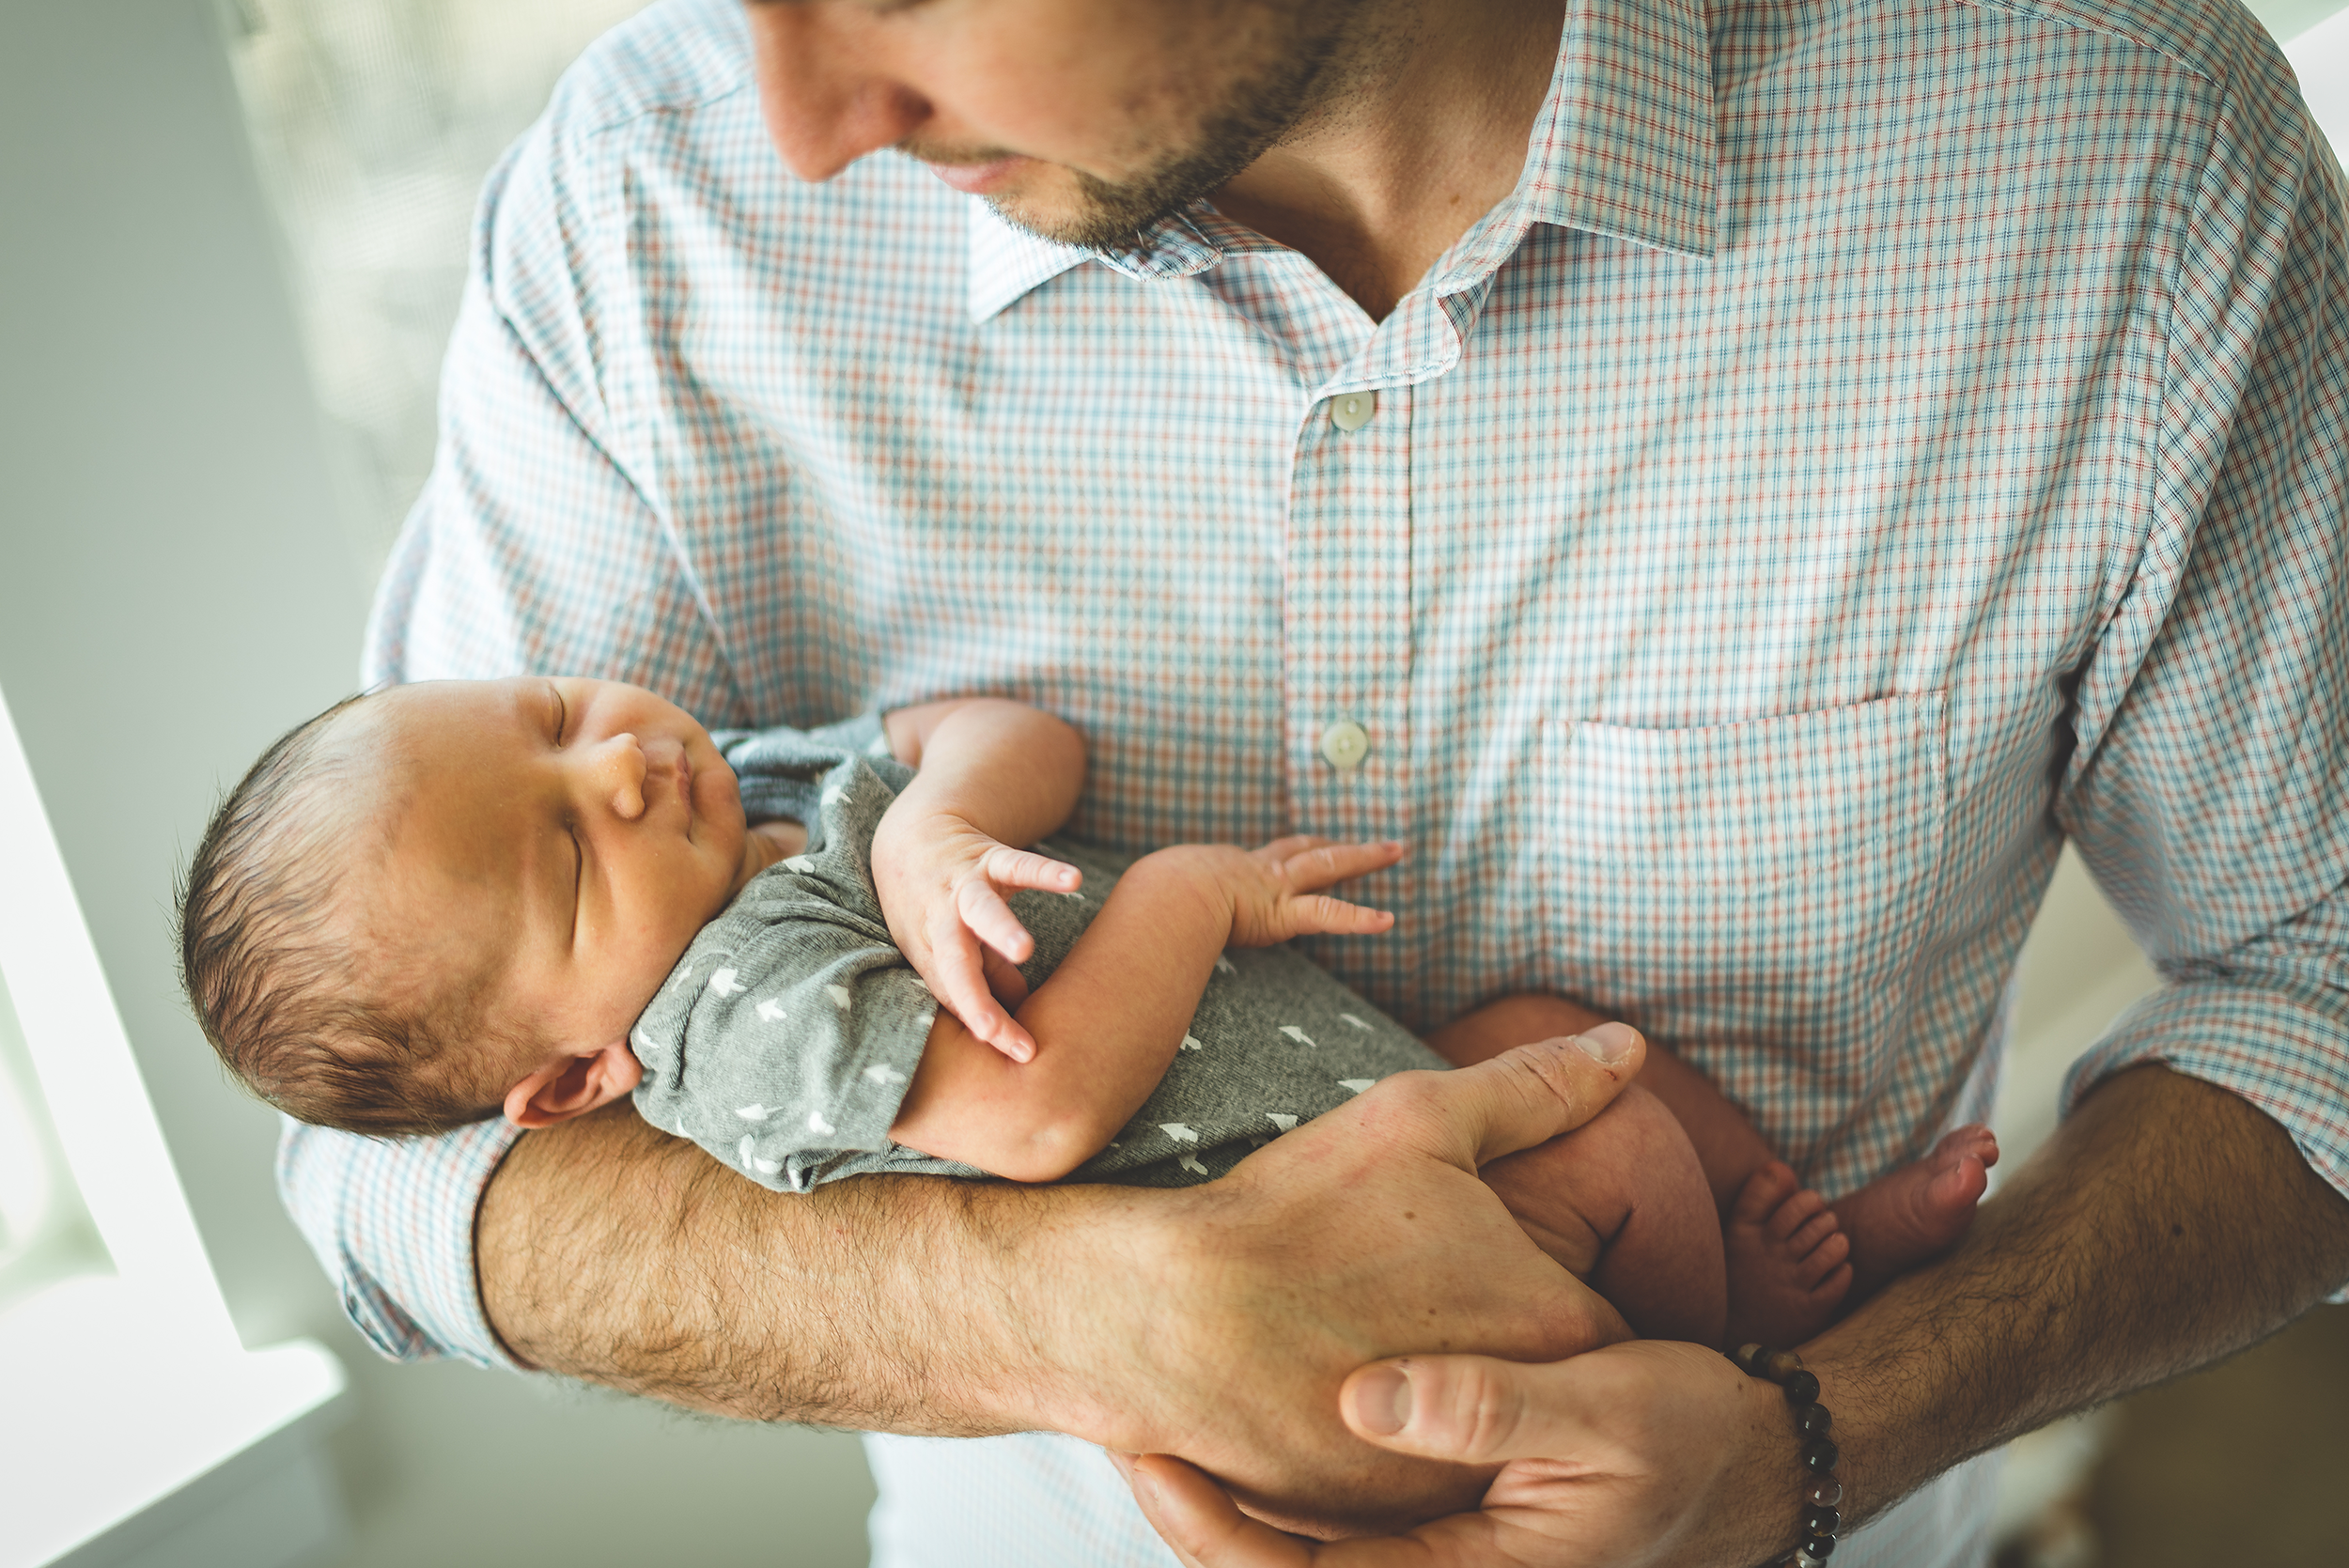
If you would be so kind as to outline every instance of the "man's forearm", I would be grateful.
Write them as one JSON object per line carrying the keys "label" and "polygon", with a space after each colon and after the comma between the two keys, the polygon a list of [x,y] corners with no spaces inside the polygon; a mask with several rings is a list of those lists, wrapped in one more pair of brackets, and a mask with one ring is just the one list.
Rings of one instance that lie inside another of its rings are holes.
{"label": "man's forearm", "polygon": [[2232,1094],[2160,1067],[2140,1067],[2105,1083],[1987,1205],[1957,1252],[1894,1283],[1805,1351],[1837,1419],[1849,1514],[1872,1515],[1948,1466],[2054,1419],[2221,1358],[2281,1327],[2349,1276],[2349,1203],[2310,1170],[2278,1124]]}
{"label": "man's forearm", "polygon": [[[1056,1237],[1136,1195],[1118,1188],[1029,1188],[919,1177],[870,1177],[831,1184],[807,1196],[775,1194],[724,1169],[698,1148],[648,1126],[624,1106],[521,1140],[492,1182],[476,1220],[480,1283],[490,1319],[514,1354],[544,1369],[732,1417],[966,1436],[1058,1424],[1052,1335],[1082,1334],[1082,1322],[1053,1323],[1084,1286],[1076,1265],[1054,1268]],[[1117,1225],[1090,1225],[1092,1267],[1119,1266],[1097,1250]],[[1040,1280],[1055,1280],[1050,1308],[1021,1296]]]}
{"label": "man's forearm", "polygon": [[1559,1043],[1460,1074],[1402,1074],[1273,1141],[1218,1182],[1174,1189],[862,1176],[801,1197],[769,1192],[617,1107],[522,1138],[492,1181],[476,1223],[479,1281],[490,1319],[516,1355],[547,1370],[740,1419],[790,1420],[937,1436],[1056,1429],[1126,1451],[1186,1453],[1283,1516],[1377,1523],[1449,1512],[1474,1500],[1480,1473],[1380,1452],[1348,1433],[1336,1417],[1336,1388],[1363,1360],[1434,1345],[1545,1360],[1627,1336],[1617,1313],[1535,1249],[1475,1172],[1475,1163],[1577,1127],[1607,1104],[1637,1067]]}

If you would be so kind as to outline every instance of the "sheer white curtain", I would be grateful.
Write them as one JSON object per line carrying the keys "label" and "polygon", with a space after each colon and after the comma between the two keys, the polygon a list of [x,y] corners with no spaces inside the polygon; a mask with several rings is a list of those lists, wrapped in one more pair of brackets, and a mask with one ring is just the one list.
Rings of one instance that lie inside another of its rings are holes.
{"label": "sheer white curtain", "polygon": [[538,113],[556,76],[593,38],[638,8],[646,0],[233,0],[232,56],[263,182],[280,219],[319,399],[335,438],[352,547],[371,577],[431,462],[436,374],[463,279],[469,218],[482,178],[502,150]]}

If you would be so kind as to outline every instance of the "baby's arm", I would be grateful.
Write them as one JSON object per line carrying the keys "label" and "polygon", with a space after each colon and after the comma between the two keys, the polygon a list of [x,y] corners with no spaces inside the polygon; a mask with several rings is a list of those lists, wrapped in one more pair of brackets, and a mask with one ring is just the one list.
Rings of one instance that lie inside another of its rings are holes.
{"label": "baby's arm", "polygon": [[1318,893],[1319,888],[1394,863],[1402,855],[1399,844],[1333,845],[1302,836],[1283,839],[1251,853],[1227,846],[1180,846],[1146,856],[1127,872],[1067,957],[1018,1011],[1040,1047],[1032,1063],[1014,1063],[941,1010],[890,1137],[901,1144],[1018,1180],[1057,1180],[1099,1151],[1131,1117],[1167,1069],[1224,947],[1265,945],[1308,932],[1369,933],[1386,930],[1392,917]]}
{"label": "baby's arm", "polygon": [[[894,755],[921,770],[885,815],[875,834],[871,872],[894,939],[945,1006],[978,1036],[1018,1060],[1034,1055],[1034,1039],[1003,1010],[988,980],[1018,996],[1023,989],[1012,966],[1028,958],[1034,942],[1000,895],[1003,887],[1073,893],[1082,880],[1075,868],[1023,849],[1065,822],[1082,786],[1085,766],[1083,741],[1066,722],[1027,705],[998,698],[964,698],[892,711],[883,722]],[[989,965],[989,950],[1005,961]]]}

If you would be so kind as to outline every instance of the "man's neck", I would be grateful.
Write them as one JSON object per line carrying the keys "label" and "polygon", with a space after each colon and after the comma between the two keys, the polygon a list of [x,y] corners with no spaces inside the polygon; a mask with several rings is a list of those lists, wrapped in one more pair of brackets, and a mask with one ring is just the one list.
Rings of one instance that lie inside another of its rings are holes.
{"label": "man's neck", "polygon": [[1442,4],[1389,6],[1349,38],[1345,56],[1333,61],[1318,101],[1280,142],[1221,189],[1213,198],[1220,211],[1311,257],[1376,320],[1384,318],[1442,253],[1512,190],[1522,169],[1532,131],[1552,76],[1565,12],[1564,0],[1448,0]]}

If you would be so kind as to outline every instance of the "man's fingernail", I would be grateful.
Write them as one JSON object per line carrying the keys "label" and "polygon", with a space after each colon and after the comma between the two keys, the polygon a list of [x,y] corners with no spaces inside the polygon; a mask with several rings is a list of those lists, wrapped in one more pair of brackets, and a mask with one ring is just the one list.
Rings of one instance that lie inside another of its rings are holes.
{"label": "man's fingernail", "polygon": [[1125,1467],[1127,1477],[1140,1505],[1153,1514],[1159,1511],[1160,1500],[1157,1483],[1150,1472],[1134,1466],[1129,1455],[1128,1462]]}
{"label": "man's fingernail", "polygon": [[1402,1430],[1408,1423],[1413,1406],[1409,1377],[1392,1366],[1379,1366],[1367,1371],[1355,1384],[1354,1407],[1358,1424],[1365,1430],[1382,1436],[1391,1436]]}
{"label": "man's fingernail", "polygon": [[1640,1038],[1636,1031],[1620,1022],[1606,1022],[1571,1038],[1576,1047],[1594,1059],[1609,1066],[1617,1065],[1627,1058]]}

